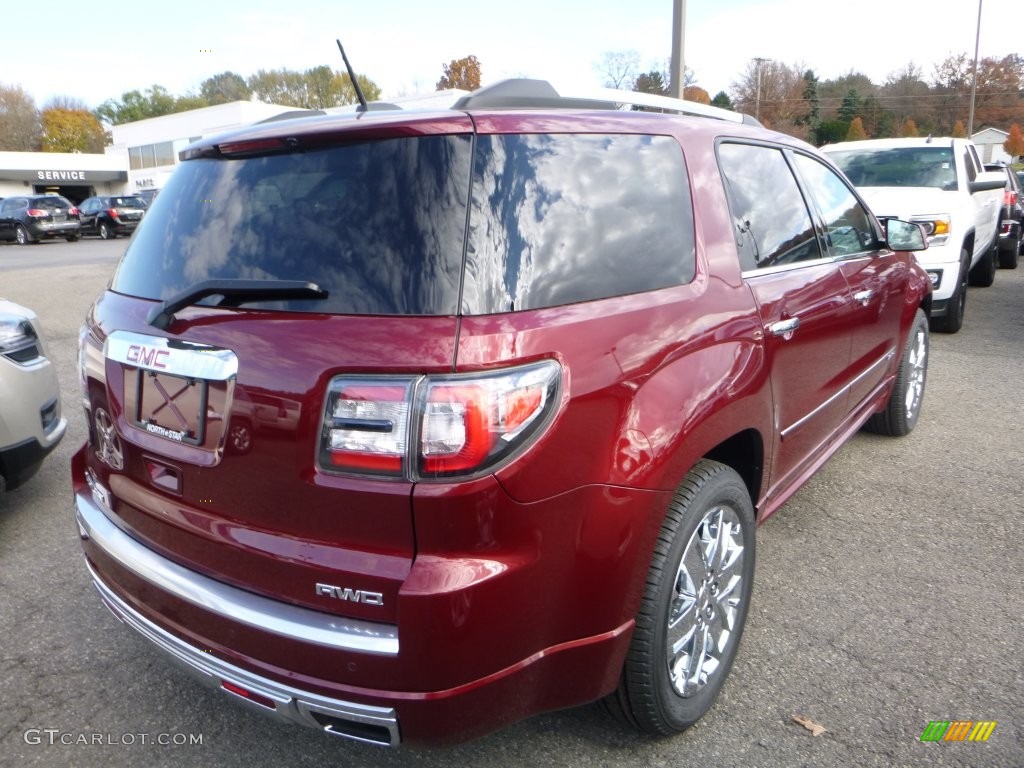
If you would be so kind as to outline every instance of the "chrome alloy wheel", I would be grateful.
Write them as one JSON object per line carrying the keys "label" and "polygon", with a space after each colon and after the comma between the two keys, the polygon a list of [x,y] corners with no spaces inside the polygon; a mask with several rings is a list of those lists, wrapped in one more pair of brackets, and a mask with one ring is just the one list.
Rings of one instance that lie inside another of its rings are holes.
{"label": "chrome alloy wheel", "polygon": [[98,458],[115,470],[121,470],[124,466],[123,450],[113,422],[109,414],[102,408],[97,408],[94,418],[97,444],[95,448]]}
{"label": "chrome alloy wheel", "polygon": [[714,678],[734,638],[737,618],[741,610],[744,548],[742,525],[737,512],[728,506],[717,506],[708,511],[699,524],[685,547],[674,582],[674,590],[669,609],[666,648],[669,677],[676,693],[685,698],[693,695]]}
{"label": "chrome alloy wheel", "polygon": [[924,390],[927,367],[928,341],[925,329],[921,328],[916,330],[913,346],[908,357],[908,378],[904,404],[907,419],[913,419],[920,408]]}

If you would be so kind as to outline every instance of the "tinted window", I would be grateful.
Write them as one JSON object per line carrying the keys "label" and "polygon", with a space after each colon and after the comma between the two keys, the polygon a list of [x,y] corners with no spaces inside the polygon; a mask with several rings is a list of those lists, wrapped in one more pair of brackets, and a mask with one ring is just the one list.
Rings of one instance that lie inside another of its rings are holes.
{"label": "tinted window", "polygon": [[457,311],[469,185],[470,137],[434,136],[383,140],[316,151],[234,159],[199,159],[181,163],[161,193],[162,204],[151,208],[125,254],[111,285],[115,291],[146,298],[166,298],[200,281],[219,278],[311,280],[330,292],[328,300],[262,303],[256,306],[318,312],[365,314],[453,314]]}
{"label": "tinted window", "polygon": [[930,187],[948,190],[957,190],[957,183],[953,152],[951,147],[906,147],[904,148],[870,149],[828,152],[830,159],[839,166],[854,185],[860,187]]}
{"label": "tinted window", "polygon": [[736,230],[737,242],[742,269],[748,270],[822,258],[815,231],[803,197],[781,150],[769,147],[737,144],[722,144],[719,148],[719,161]]}
{"label": "tinted window", "polygon": [[679,144],[669,137],[626,135],[506,135],[479,137],[474,169],[471,225],[463,301],[464,312],[479,314],[548,307],[667,287],[687,282],[693,278],[695,261],[692,211],[685,165]]}
{"label": "tinted window", "polygon": [[135,197],[115,197],[110,198],[110,202],[114,207],[137,208],[145,208],[145,203],[141,198]]}
{"label": "tinted window", "polygon": [[831,255],[843,256],[874,250],[879,247],[871,217],[840,177],[824,164],[808,156],[796,154],[796,166],[811,194],[825,225],[827,241]]}
{"label": "tinted window", "polygon": [[70,202],[64,198],[59,196],[45,196],[47,197],[34,198],[31,202],[31,207],[49,211],[66,210],[71,207]]}

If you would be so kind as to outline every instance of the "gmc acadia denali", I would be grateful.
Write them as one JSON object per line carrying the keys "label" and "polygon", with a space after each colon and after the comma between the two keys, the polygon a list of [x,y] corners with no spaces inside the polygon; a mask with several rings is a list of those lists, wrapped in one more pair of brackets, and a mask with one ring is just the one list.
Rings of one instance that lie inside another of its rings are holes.
{"label": "gmc acadia denali", "polygon": [[90,310],[81,338],[81,385],[91,435],[73,460],[74,502],[86,560],[101,598],[114,614],[203,681],[257,710],[345,737],[388,745],[469,739],[539,712],[599,700],[633,726],[658,735],[682,731],[711,707],[734,661],[751,600],[756,524],[771,515],[862,425],[890,435],[910,432],[920,413],[927,367],[930,282],[910,252],[926,246],[918,225],[876,219],[840,172],[811,147],[734,113],[650,96],[645,101],[684,115],[619,110],[635,93],[594,101],[563,98],[544,81],[508,81],[468,95],[446,112],[371,111],[275,121],[193,143],[134,235],[108,287]]}

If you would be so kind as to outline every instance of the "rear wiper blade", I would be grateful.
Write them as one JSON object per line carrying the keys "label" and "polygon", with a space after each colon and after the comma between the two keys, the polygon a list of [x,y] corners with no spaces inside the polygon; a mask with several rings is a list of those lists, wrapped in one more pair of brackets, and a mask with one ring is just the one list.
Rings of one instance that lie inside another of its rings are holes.
{"label": "rear wiper blade", "polygon": [[296,280],[267,280],[220,279],[200,282],[169,298],[148,313],[147,322],[157,329],[166,330],[174,320],[174,313],[184,307],[192,305],[209,296],[219,295],[225,297],[217,306],[237,306],[250,301],[278,300],[327,299],[328,292],[315,283]]}

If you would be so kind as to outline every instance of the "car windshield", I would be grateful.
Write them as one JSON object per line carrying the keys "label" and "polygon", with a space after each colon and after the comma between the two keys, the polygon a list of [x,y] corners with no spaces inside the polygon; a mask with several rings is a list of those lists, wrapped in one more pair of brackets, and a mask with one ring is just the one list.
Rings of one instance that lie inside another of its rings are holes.
{"label": "car windshield", "polygon": [[857,187],[931,187],[949,191],[957,188],[953,153],[951,147],[903,147],[899,148],[875,148],[829,152],[829,156]]}

